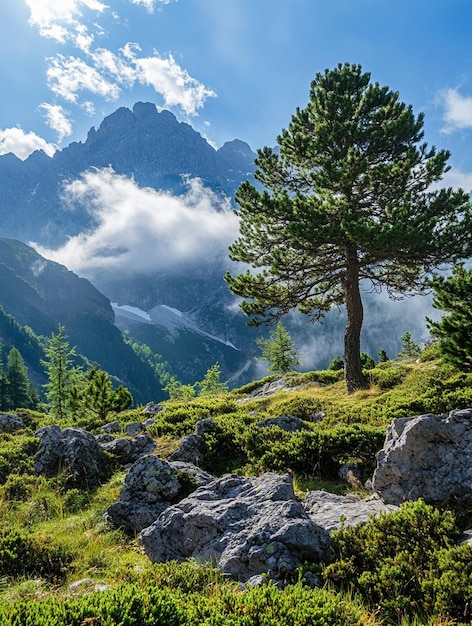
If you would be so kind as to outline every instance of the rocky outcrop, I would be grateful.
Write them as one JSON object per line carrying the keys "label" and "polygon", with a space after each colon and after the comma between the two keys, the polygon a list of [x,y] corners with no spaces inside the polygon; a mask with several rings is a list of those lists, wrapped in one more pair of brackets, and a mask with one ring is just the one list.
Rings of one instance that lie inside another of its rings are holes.
{"label": "rocky outcrop", "polygon": [[272,418],[268,418],[259,422],[258,422],[257,426],[261,428],[276,426],[282,430],[288,432],[294,432],[304,430],[309,430],[308,426],[299,418],[290,415],[288,416],[281,416]]}
{"label": "rocky outcrop", "polygon": [[25,427],[23,421],[19,416],[15,414],[5,413],[0,413],[0,432],[4,432],[9,433],[19,430]]}
{"label": "rocky outcrop", "polygon": [[79,485],[88,487],[98,485],[107,478],[109,469],[105,454],[92,434],[80,428],[67,428],[62,430],[57,424],[39,429],[34,435],[40,438],[39,446],[34,458],[34,468],[37,473],[50,476],[62,472],[66,472],[70,480]]}
{"label": "rocky outcrop", "polygon": [[210,418],[206,418],[197,422],[195,426],[195,432],[182,438],[178,447],[169,457],[169,461],[181,461],[198,465],[203,461],[204,453],[204,444],[207,434],[214,432],[217,427],[215,421]]}
{"label": "rocky outcrop", "polygon": [[330,532],[343,527],[353,526],[365,523],[373,516],[394,511],[399,507],[392,505],[387,505],[378,498],[374,497],[366,498],[362,498],[358,495],[354,494],[350,494],[343,496],[334,494],[321,490],[317,490],[308,492],[303,502],[304,507],[312,520]]}
{"label": "rocky outcrop", "polygon": [[131,467],[126,477],[119,501],[109,506],[105,515],[108,522],[114,526],[121,527],[132,533],[138,532],[149,526],[157,519],[160,514],[175,502],[183,498],[195,489],[212,481],[214,477],[190,464],[180,462],[170,463],[163,461],[152,455],[147,455],[135,462]]}
{"label": "rocky outcrop", "polygon": [[179,503],[166,509],[152,525],[141,533],[140,540],[149,558],[154,562],[173,560],[182,561],[191,557],[217,564],[221,571],[239,580],[246,580],[257,574],[267,573],[274,577],[284,577],[308,560],[318,562],[328,559],[329,533],[310,518],[302,505],[295,497],[290,477],[269,473],[257,478],[245,478],[233,475],[227,475],[197,490]]}
{"label": "rocky outcrop", "polygon": [[384,446],[378,457],[378,462],[373,479],[373,487],[385,503],[398,504],[406,500],[415,500],[421,498],[429,502],[440,502],[449,498],[462,499],[472,499],[472,409],[451,411],[448,416],[440,416],[429,414],[408,418],[395,419],[388,427]]}
{"label": "rocky outcrop", "polygon": [[113,438],[109,441],[102,442],[100,439],[99,442],[103,450],[114,456],[117,460],[125,464],[136,461],[140,457],[153,451],[157,445],[149,434],[145,433],[131,438],[123,437]]}

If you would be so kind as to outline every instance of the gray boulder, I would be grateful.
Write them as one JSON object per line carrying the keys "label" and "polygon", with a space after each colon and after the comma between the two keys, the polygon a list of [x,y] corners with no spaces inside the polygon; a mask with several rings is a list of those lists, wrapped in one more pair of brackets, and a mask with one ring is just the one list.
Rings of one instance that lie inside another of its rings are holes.
{"label": "gray boulder", "polygon": [[182,561],[191,557],[201,560],[217,563],[220,570],[239,580],[248,580],[253,576],[267,572],[274,577],[282,577],[291,572],[308,560],[318,562],[328,558],[329,535],[327,531],[312,521],[301,504],[295,497],[290,477],[268,473],[258,478],[245,478],[233,475],[226,475],[197,490],[179,503],[166,509],[152,525],[141,533],[140,540],[150,560],[154,562],[173,560]]}
{"label": "gray boulder", "polygon": [[125,434],[131,437],[133,437],[139,433],[143,432],[144,428],[144,426],[139,422],[135,422],[128,424],[125,428]]}
{"label": "gray boulder", "polygon": [[92,434],[80,428],[67,428],[63,430],[57,425],[52,425],[40,429],[34,434],[41,439],[34,460],[35,471],[39,474],[54,475],[64,471],[72,481],[82,486],[96,486],[108,477],[109,468],[103,451]]}
{"label": "gray boulder", "polygon": [[14,414],[4,413],[0,413],[0,432],[5,432],[10,433],[21,429],[25,427],[25,425],[23,421],[18,415]]}
{"label": "gray boulder", "polygon": [[191,463],[197,465],[201,464],[203,459],[202,440],[195,433],[182,438],[177,449],[169,456],[169,461],[179,461]]}
{"label": "gray boulder", "polygon": [[439,502],[449,498],[462,499],[472,499],[472,409],[451,411],[448,416],[438,416],[429,414],[408,418],[395,419],[388,427],[384,446],[378,456],[378,461],[373,480],[373,489],[380,494],[384,502],[398,505],[406,500],[415,500],[421,498],[430,502]]}
{"label": "gray boulder", "polygon": [[183,437],[179,444],[179,446],[169,457],[169,461],[179,461],[200,465],[203,460],[204,452],[203,445],[207,434],[212,433],[216,428],[216,422],[210,418],[205,418],[196,423],[194,433]]}
{"label": "gray boulder", "polygon": [[161,513],[173,503],[183,498],[199,486],[211,482],[214,477],[194,466],[186,463],[168,463],[152,455],[147,455],[136,461],[131,467],[126,477],[119,501],[109,506],[105,514],[107,521],[114,526],[121,527],[132,533],[138,532],[149,526],[158,518]]}
{"label": "gray boulder", "polygon": [[350,494],[343,496],[334,494],[321,490],[307,492],[303,505],[309,516],[315,523],[321,526],[329,532],[338,529],[342,526],[347,527],[367,522],[373,516],[377,516],[382,512],[387,513],[397,510],[398,507],[384,504],[379,498],[372,497],[368,498],[362,498],[355,494]]}
{"label": "gray boulder", "polygon": [[299,418],[290,415],[288,416],[281,416],[273,418],[268,418],[258,423],[257,426],[261,428],[273,426],[277,426],[282,430],[288,432],[294,432],[304,430],[309,430],[308,426]]}
{"label": "gray boulder", "polygon": [[142,456],[150,453],[155,449],[156,445],[154,441],[150,435],[146,433],[137,436],[131,439],[130,438],[122,437],[103,442],[99,440],[102,449],[111,454],[123,463],[130,463],[135,461]]}
{"label": "gray boulder", "polygon": [[120,421],[115,420],[106,424],[101,427],[101,430],[105,433],[111,434],[112,433],[120,433],[121,431],[121,426],[119,422]]}

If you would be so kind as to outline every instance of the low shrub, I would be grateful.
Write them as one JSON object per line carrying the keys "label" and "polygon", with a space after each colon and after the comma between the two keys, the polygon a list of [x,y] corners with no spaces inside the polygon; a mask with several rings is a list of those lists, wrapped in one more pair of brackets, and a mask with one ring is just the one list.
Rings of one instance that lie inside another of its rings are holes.
{"label": "low shrub", "polygon": [[17,474],[34,474],[34,456],[38,447],[39,441],[36,437],[20,434],[3,434],[0,440],[0,485],[5,483],[12,470]]}
{"label": "low shrub", "polygon": [[25,576],[30,577],[39,576],[53,582],[57,582],[65,577],[67,565],[72,561],[71,557],[61,545],[57,544],[51,536],[34,534],[30,535],[23,531],[13,529],[5,530],[0,533],[0,576],[16,578]]}
{"label": "low shrub", "polygon": [[[472,585],[470,575],[472,571],[472,548],[467,545],[456,547],[460,534],[453,513],[441,510],[420,501],[404,503],[398,511],[373,518],[365,525],[341,529],[332,534],[333,562],[324,569],[323,576],[342,589],[357,589],[369,607],[379,607],[384,618],[389,623],[399,623],[402,616],[411,617],[417,613],[434,614],[461,620],[471,618]],[[460,569],[462,578],[455,576]],[[459,580],[465,583],[459,588]]]}
{"label": "low shrub", "polygon": [[324,589],[309,590],[300,584],[287,587],[283,592],[271,584],[261,587],[250,588],[242,592],[233,586],[209,595],[192,593],[187,594],[178,589],[157,586],[152,581],[144,585],[124,584],[115,589],[95,594],[84,595],[63,601],[54,598],[50,598],[36,602],[22,600],[9,605],[0,604],[0,620],[3,626],[11,626],[21,624],[33,624],[37,626],[56,626],[64,624],[71,626],[99,625],[108,626],[119,624],[130,626],[303,626],[344,626],[348,624],[360,624],[365,612],[355,601],[349,601],[335,593]]}

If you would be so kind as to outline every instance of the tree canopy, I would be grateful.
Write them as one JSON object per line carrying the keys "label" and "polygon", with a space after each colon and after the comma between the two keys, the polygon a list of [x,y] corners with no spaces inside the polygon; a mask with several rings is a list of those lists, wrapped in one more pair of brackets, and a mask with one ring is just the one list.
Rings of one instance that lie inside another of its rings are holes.
{"label": "tree canopy", "polygon": [[241,305],[251,324],[276,323],[282,315],[296,307],[316,321],[334,306],[345,306],[347,317],[344,339],[345,380],[348,393],[364,386],[360,357],[360,335],[363,322],[362,288],[379,291],[384,287],[392,298],[425,290],[425,281],[431,270],[470,256],[472,210],[468,196],[463,190],[430,188],[448,169],[449,152],[428,147],[423,140],[424,116],[400,101],[398,93],[371,81],[371,76],[359,66],[346,63],[316,75],[311,85],[309,103],[304,109],[297,108],[288,127],[277,137],[278,149],[266,147],[257,152],[255,176],[262,189],[244,181],[236,193],[240,220],[240,236],[230,247],[230,259],[252,265],[252,269],[238,275],[225,275],[231,290],[245,299]]}
{"label": "tree canopy", "polygon": [[436,275],[430,283],[434,290],[433,307],[447,313],[438,321],[427,319],[430,332],[433,337],[439,340],[439,348],[444,360],[466,371],[472,371],[472,268],[466,269],[462,264],[454,267],[451,276]]}

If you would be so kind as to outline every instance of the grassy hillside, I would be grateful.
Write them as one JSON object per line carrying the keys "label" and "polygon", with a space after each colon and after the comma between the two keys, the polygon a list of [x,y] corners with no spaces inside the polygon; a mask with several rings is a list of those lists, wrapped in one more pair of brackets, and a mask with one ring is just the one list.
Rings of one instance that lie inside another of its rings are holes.
{"label": "grassy hillside", "polygon": [[[64,473],[52,478],[34,475],[33,457],[38,441],[32,434],[49,421],[46,415],[31,412],[23,414],[28,427],[13,434],[0,434],[0,621],[1,625],[143,625],[294,625],[471,624],[472,588],[472,547],[459,543],[460,529],[472,526],[472,518],[464,509],[458,517],[446,502],[440,511],[421,502],[405,504],[397,514],[373,520],[362,528],[338,531],[333,546],[333,562],[324,566],[305,565],[322,579],[322,589],[311,589],[304,585],[302,570],[283,591],[272,585],[242,590],[237,582],[229,581],[209,565],[194,562],[151,565],[134,538],[107,526],[102,517],[106,507],[117,500],[127,471],[118,466],[108,482],[93,490],[79,490]],[[150,431],[157,444],[157,454],[164,458],[177,446],[181,436],[193,432],[197,420],[212,417],[217,425],[212,437],[206,442],[204,468],[217,475],[230,471],[254,476],[264,471],[291,472],[300,499],[306,490],[321,487],[345,494],[349,488],[337,478],[340,464],[354,461],[361,467],[363,480],[370,477],[390,419],[429,412],[438,413],[472,406],[472,377],[445,367],[441,362],[425,354],[421,363],[386,362],[369,371],[370,389],[348,396],[337,372],[324,371],[287,375],[282,389],[263,398],[254,394],[275,380],[274,376],[219,396],[197,398],[188,402],[166,402]],[[263,419],[289,414],[303,419],[306,429],[288,434],[275,427],[263,431],[255,425]],[[122,425],[144,418],[140,408],[116,416]],[[72,417],[60,426],[75,424]]]}

